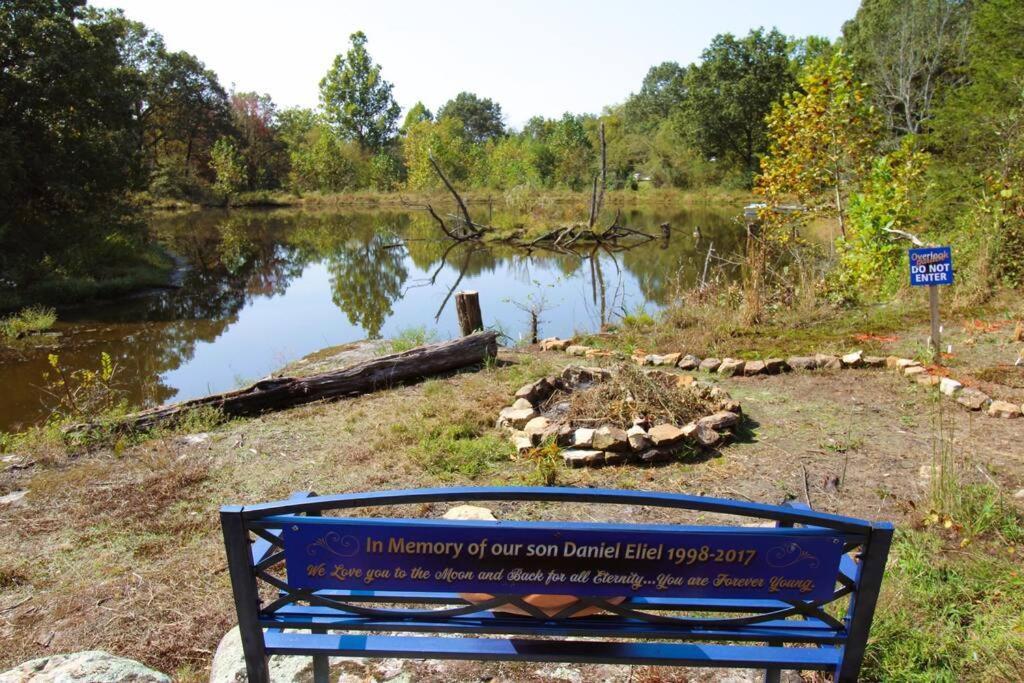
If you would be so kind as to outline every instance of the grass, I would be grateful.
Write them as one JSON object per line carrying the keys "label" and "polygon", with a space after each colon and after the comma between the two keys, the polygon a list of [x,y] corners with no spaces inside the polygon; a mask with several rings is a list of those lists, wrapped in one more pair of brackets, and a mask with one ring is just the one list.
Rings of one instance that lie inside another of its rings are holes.
{"label": "grass", "polygon": [[4,337],[9,341],[13,341],[28,335],[38,333],[50,329],[57,321],[56,311],[52,308],[38,305],[34,305],[23,309],[17,313],[0,320],[0,337]]}
{"label": "grass", "polygon": [[395,353],[399,353],[407,351],[417,347],[436,342],[439,339],[435,330],[428,330],[425,326],[404,328],[388,341],[384,350],[384,354]]}
{"label": "grass", "polygon": [[877,613],[874,620],[863,675],[864,680],[897,681],[1024,681],[1024,576],[1019,557],[979,546],[962,549],[944,540],[937,531],[898,530],[891,554]]}

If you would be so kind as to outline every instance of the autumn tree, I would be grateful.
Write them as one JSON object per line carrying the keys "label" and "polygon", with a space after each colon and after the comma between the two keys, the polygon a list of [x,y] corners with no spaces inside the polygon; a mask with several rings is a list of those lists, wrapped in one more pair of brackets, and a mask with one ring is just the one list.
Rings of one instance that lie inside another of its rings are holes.
{"label": "autumn tree", "polygon": [[326,118],[343,138],[356,141],[361,147],[371,152],[378,152],[396,135],[400,108],[392,96],[393,85],[381,77],[381,66],[374,63],[366,48],[367,38],[363,32],[359,31],[350,36],[350,48],[345,55],[337,55],[330,69],[320,83],[320,99]]}
{"label": "autumn tree", "polygon": [[845,205],[851,186],[865,171],[876,143],[878,127],[864,87],[854,76],[850,60],[844,53],[838,52],[829,59],[820,59],[810,63],[799,80],[800,90],[786,96],[781,104],[774,107],[768,118],[769,154],[763,159],[761,173],[756,182],[756,190],[763,196],[770,207],[782,203],[788,195],[812,209],[823,210],[837,219],[841,234],[845,236]]}

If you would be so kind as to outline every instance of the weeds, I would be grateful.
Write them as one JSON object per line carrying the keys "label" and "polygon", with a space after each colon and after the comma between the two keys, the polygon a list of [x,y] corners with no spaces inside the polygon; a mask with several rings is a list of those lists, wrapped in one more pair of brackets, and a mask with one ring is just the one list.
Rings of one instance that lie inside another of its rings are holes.
{"label": "weeds", "polygon": [[534,467],[524,478],[527,485],[536,486],[557,486],[559,473],[563,467],[560,456],[561,450],[556,444],[550,442],[529,450],[523,454],[522,458],[533,463]]}
{"label": "weeds", "polygon": [[436,342],[438,338],[436,332],[421,326],[422,327],[412,327],[403,329],[394,337],[389,341],[386,347],[388,353],[401,353],[426,344]]}
{"label": "weeds", "polygon": [[508,460],[512,454],[512,448],[508,440],[493,434],[482,434],[480,428],[464,423],[435,426],[419,441],[420,451],[417,459],[428,472],[440,476],[457,474],[472,478],[482,475],[494,464]]}
{"label": "weeds", "polygon": [[27,335],[41,332],[49,329],[57,322],[56,311],[52,308],[41,306],[30,306],[13,315],[0,319],[0,337],[6,338],[9,342],[17,340]]}

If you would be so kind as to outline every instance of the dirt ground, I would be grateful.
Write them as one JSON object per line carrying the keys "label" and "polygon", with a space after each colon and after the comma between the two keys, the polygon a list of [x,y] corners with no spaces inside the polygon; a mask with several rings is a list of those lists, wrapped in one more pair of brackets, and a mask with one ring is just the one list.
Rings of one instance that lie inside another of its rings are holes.
{"label": "dirt ground", "polygon": [[[175,436],[44,463],[29,464],[31,453],[11,454],[0,466],[0,494],[27,489],[23,500],[0,508],[0,671],[32,657],[77,650],[103,649],[145,662],[184,681],[205,680],[214,649],[235,620],[216,511],[223,504],[274,500],[301,489],[323,493],[461,484],[516,485],[537,483],[534,463],[511,458],[505,438],[493,427],[497,413],[525,381],[562,369],[571,360],[559,353],[502,352],[501,362],[487,368],[329,404],[318,404],[221,426],[193,437]],[[935,393],[884,370],[846,370],[721,380],[721,385],[742,402],[747,420],[738,440],[708,457],[656,466],[628,466],[558,471],[558,485],[661,490],[775,503],[787,498],[806,499],[819,510],[913,525],[920,518],[941,420],[982,476],[996,481],[1009,494],[1024,487],[1024,419],[1001,420],[967,412]],[[357,680],[386,680],[407,675],[416,680],[629,680],[634,681],[751,680],[760,674],[617,667],[385,661],[340,663],[336,671]],[[498,518],[649,522],[716,519],[649,509],[509,503],[492,506]],[[441,516],[447,505],[389,510],[394,515]],[[982,358],[973,367],[994,364]]]}

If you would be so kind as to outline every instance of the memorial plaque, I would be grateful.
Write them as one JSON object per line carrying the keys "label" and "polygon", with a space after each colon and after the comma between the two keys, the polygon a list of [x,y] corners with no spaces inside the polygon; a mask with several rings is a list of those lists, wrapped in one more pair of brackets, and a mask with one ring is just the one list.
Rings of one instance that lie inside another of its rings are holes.
{"label": "memorial plaque", "polygon": [[803,600],[827,599],[832,597],[844,544],[842,534],[824,529],[588,525],[572,523],[476,522],[317,518],[302,518],[282,527],[289,586],[298,588],[430,592],[476,592],[517,595],[541,593],[587,596],[634,596]]}

